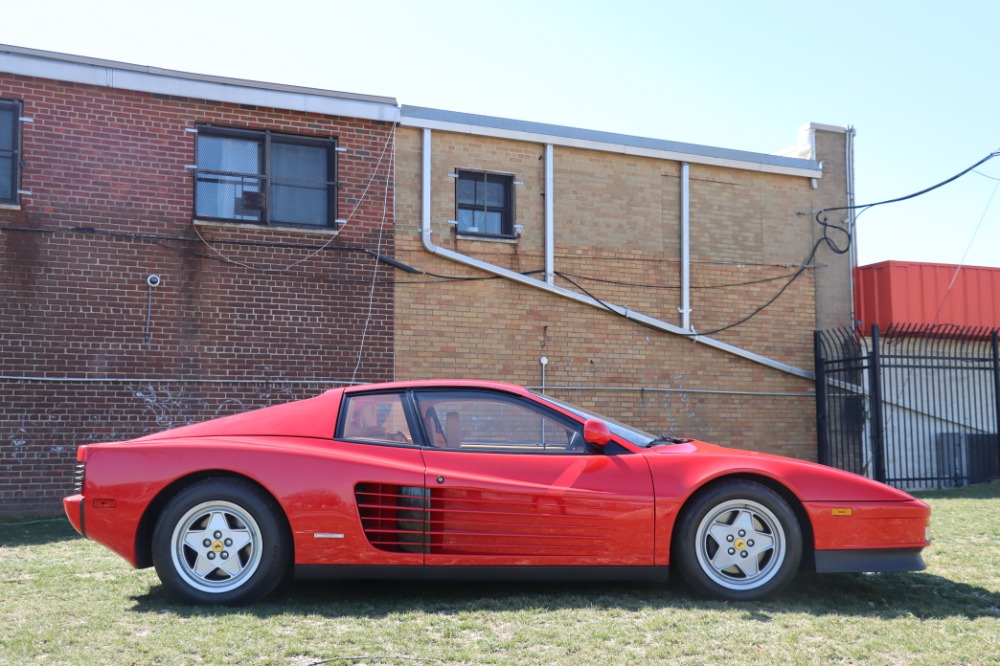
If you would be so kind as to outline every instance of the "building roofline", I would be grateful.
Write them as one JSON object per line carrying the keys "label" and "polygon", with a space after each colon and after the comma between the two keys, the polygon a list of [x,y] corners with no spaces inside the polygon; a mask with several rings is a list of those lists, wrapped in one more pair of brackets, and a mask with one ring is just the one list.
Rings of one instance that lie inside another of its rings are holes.
{"label": "building roofline", "polygon": [[534,122],[403,105],[401,109],[400,125],[404,126],[519,140],[694,163],[814,178],[823,176],[819,161],[715,147]]}
{"label": "building roofline", "polygon": [[0,44],[0,72],[142,92],[283,109],[391,122],[398,121],[399,109],[395,98],[351,93],[178,71],[115,61]]}

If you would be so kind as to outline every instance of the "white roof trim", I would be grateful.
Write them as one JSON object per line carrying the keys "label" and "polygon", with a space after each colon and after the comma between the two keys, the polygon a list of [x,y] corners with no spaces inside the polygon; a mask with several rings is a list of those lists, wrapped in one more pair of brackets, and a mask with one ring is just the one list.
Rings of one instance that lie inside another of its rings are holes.
{"label": "white roof trim", "polygon": [[334,92],[325,90],[179,72],[110,61],[0,45],[0,71],[20,75],[133,91],[223,102],[388,122],[399,121],[399,109],[394,99]]}
{"label": "white roof trim", "polygon": [[[822,170],[818,163],[810,160],[785,160],[789,162],[799,162],[802,166],[787,164],[777,164],[749,159],[737,159],[723,155],[712,155],[711,152],[739,152],[713,149],[706,147],[704,153],[690,152],[605,140],[597,137],[608,136],[604,133],[564,128],[581,136],[576,137],[532,131],[531,127],[546,127],[536,123],[522,123],[526,129],[515,129],[488,125],[489,119],[483,124],[407,115],[408,107],[404,106],[400,122],[401,126],[450,132],[585,149],[675,161],[810,178],[822,178]],[[636,142],[658,143],[635,137]],[[780,156],[761,155],[762,160]],[[465,116],[442,111],[442,115]],[[585,138],[591,134],[596,138]]]}

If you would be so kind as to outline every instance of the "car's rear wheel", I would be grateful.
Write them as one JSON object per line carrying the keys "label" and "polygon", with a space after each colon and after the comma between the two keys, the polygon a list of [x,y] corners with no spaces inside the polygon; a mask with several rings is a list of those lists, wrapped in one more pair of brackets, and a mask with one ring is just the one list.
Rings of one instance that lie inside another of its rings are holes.
{"label": "car's rear wheel", "polygon": [[282,579],[288,568],[290,549],[277,506],[271,498],[249,482],[236,479],[207,479],[184,489],[167,503],[154,529],[152,545],[154,566],[160,579],[169,590],[187,601],[198,603],[242,604],[256,600],[271,592]]}
{"label": "car's rear wheel", "polygon": [[797,519],[788,502],[772,489],[758,483],[746,480],[734,480],[720,483],[695,496],[684,509],[678,521],[673,559],[683,578],[697,592],[716,598],[728,600],[756,600],[772,596],[784,589],[794,578],[802,558],[802,532]]}

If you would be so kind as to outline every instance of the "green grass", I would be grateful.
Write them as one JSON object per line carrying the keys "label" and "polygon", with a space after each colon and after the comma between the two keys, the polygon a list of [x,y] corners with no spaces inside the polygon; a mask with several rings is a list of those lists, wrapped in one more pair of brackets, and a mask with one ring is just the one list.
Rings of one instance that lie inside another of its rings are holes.
{"label": "green grass", "polygon": [[1000,664],[1000,483],[922,496],[933,506],[933,545],[925,553],[927,572],[906,574],[801,576],[791,590],[775,601],[759,603],[722,603],[697,598],[678,585],[355,582],[290,584],[263,603],[238,609],[185,606],[168,596],[151,570],[136,571],[101,546],[79,538],[64,520],[0,522],[0,664],[336,664],[705,664]]}

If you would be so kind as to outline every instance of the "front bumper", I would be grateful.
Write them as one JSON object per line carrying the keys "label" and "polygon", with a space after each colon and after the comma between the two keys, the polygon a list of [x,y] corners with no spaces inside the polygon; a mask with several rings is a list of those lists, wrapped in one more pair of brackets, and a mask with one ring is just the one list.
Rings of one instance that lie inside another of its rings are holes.
{"label": "front bumper", "polygon": [[886,549],[839,550],[816,550],[815,555],[815,565],[817,573],[901,572],[922,571],[927,568],[921,556],[922,548],[888,548]]}

